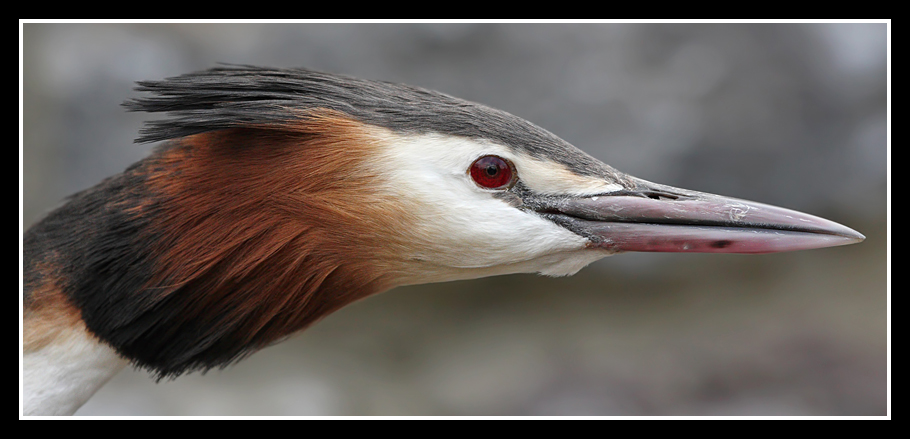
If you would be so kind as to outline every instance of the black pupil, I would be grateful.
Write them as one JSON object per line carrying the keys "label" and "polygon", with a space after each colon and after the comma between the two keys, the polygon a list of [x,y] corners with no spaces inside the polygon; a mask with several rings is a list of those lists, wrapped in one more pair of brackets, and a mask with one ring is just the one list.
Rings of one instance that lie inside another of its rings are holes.
{"label": "black pupil", "polygon": [[486,168],[486,172],[488,176],[493,177],[497,175],[499,170],[498,166],[491,164]]}

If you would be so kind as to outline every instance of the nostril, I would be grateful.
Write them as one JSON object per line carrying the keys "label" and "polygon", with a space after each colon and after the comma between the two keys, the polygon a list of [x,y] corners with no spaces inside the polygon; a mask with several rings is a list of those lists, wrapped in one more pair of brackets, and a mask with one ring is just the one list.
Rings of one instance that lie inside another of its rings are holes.
{"label": "nostril", "polygon": [[642,193],[645,197],[656,200],[668,199],[669,200],[675,200],[680,197],[677,195],[665,192],[648,191]]}

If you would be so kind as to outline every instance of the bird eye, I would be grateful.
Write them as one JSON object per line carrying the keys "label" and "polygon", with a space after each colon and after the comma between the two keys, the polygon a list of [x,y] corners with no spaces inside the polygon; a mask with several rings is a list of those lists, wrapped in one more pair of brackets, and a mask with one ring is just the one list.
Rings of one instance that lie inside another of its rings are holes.
{"label": "bird eye", "polygon": [[497,156],[489,155],[481,157],[474,161],[469,170],[471,176],[475,183],[482,187],[490,189],[502,189],[510,187],[514,180],[513,166],[509,161]]}

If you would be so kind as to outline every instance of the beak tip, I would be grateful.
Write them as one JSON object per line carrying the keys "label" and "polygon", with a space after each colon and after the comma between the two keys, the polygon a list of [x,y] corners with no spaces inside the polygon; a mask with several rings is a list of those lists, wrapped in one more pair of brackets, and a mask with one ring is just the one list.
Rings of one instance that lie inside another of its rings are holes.
{"label": "beak tip", "polygon": [[816,217],[821,224],[820,231],[823,233],[827,233],[836,238],[838,238],[831,244],[836,246],[843,245],[847,245],[860,243],[866,239],[864,235],[853,229],[836,222]]}
{"label": "beak tip", "polygon": [[846,239],[845,245],[854,244],[860,243],[866,239],[864,235],[852,229],[847,228],[851,233],[844,236]]}

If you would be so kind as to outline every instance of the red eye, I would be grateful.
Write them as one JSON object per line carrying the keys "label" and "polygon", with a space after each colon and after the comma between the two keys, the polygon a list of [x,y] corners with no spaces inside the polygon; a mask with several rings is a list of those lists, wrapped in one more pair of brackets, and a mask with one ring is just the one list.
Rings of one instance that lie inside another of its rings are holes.
{"label": "red eye", "polygon": [[474,162],[470,168],[470,173],[473,180],[481,187],[492,189],[498,189],[508,187],[513,181],[513,169],[510,163],[504,159],[497,156],[490,155],[481,157]]}

